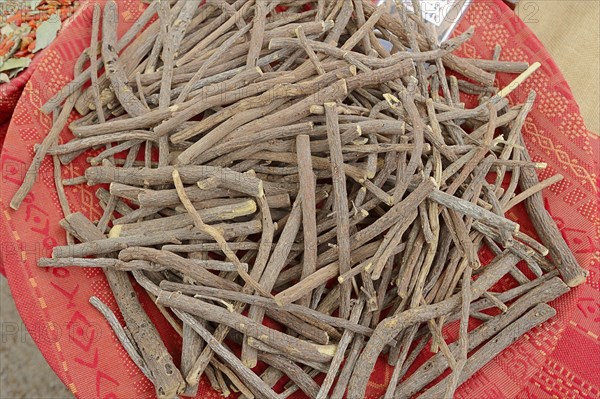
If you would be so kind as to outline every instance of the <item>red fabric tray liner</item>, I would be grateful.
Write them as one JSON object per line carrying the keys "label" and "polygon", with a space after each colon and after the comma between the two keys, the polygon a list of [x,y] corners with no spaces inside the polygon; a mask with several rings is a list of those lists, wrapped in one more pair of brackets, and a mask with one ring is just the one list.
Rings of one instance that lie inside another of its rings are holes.
{"label": "red fabric tray liner", "polygon": [[[558,313],[556,317],[522,337],[457,390],[458,398],[600,398],[600,217],[598,211],[599,161],[600,157],[599,138],[587,131],[568,86],[555,64],[536,37],[510,9],[498,1],[475,1],[458,28],[459,33],[471,25],[475,27],[475,37],[460,50],[466,56],[489,59],[493,48],[498,42],[503,48],[501,59],[542,63],[542,67],[510,97],[513,103],[523,102],[531,88],[537,91],[537,100],[524,128],[524,134],[534,160],[548,163],[548,168],[540,172],[541,179],[560,172],[565,178],[544,193],[546,204],[581,265],[590,271],[587,282],[553,303]],[[47,270],[36,267],[36,258],[49,255],[53,245],[64,244],[64,234],[57,223],[62,216],[54,188],[51,162],[45,160],[38,181],[18,212],[13,212],[8,205],[32,158],[34,145],[40,141],[49,129],[50,117],[41,114],[38,108],[70,78],[78,53],[90,43],[91,9],[87,8],[46,52],[26,86],[14,113],[1,156],[0,234],[2,245],[0,262],[4,267],[15,301],[26,326],[52,368],[78,398],[154,398],[153,388],[129,359],[102,318],[88,303],[90,295],[96,295],[115,309],[115,305],[104,276],[98,270],[64,269]],[[94,221],[101,216],[93,194],[95,187],[68,187],[67,194],[72,204]],[[383,392],[392,371],[381,358],[372,377],[367,398],[378,398]],[[119,34],[140,14],[140,2],[132,0],[119,1],[121,19]],[[163,338],[177,360],[180,338],[163,322],[158,322]],[[82,175],[84,168],[83,160],[63,168],[65,178]],[[197,398],[216,398],[220,396],[203,381]],[[154,319],[160,320],[156,310],[144,294],[141,298]],[[515,77],[501,73],[496,82],[502,88]],[[530,226],[515,212],[524,231],[531,232]],[[62,141],[68,140],[70,134],[64,131]]]}

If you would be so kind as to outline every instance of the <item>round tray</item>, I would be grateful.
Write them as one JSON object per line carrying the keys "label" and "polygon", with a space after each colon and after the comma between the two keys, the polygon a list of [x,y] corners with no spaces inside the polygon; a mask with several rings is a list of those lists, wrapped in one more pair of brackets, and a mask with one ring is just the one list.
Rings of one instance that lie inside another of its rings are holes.
{"label": "round tray", "polygon": [[[8,83],[0,84],[0,124],[7,122],[10,118],[23,90],[25,86],[32,76],[40,61],[44,56],[45,50],[42,50],[34,55],[31,64]],[[77,8],[74,13],[67,18],[62,22],[62,26],[60,32],[68,30],[71,24],[78,19],[81,14],[81,9]],[[4,138],[4,133],[0,128],[0,149]],[[87,4],[87,0],[81,2]]]}
{"label": "round tray", "polygon": [[[537,100],[524,128],[524,135],[533,159],[549,164],[540,177],[545,178],[557,173],[564,175],[564,180],[544,192],[547,206],[581,265],[590,271],[587,282],[552,303],[558,312],[556,317],[522,337],[459,388],[456,397],[485,398],[543,398],[557,397],[596,398],[600,396],[600,276],[600,224],[597,191],[599,181],[598,166],[594,162],[600,158],[599,138],[587,132],[568,86],[558,69],[539,41],[517,16],[499,0],[474,2],[457,29],[460,33],[471,25],[475,27],[474,38],[460,49],[463,54],[477,58],[490,58],[495,44],[502,45],[502,60],[540,62],[543,66],[510,96],[512,103],[523,102],[531,89],[537,90]],[[37,267],[37,258],[50,255],[52,246],[64,244],[64,233],[57,224],[62,216],[53,184],[52,164],[47,158],[42,165],[38,180],[18,212],[12,211],[8,205],[23,178],[32,157],[34,144],[39,143],[50,127],[51,117],[40,113],[39,107],[71,78],[74,62],[90,41],[91,9],[86,7],[78,19],[50,46],[27,84],[15,111],[0,160],[2,168],[0,234],[2,244],[1,259],[18,309],[34,340],[53,369],[78,398],[139,398],[154,397],[153,387],[133,364],[100,314],[88,304],[89,296],[96,295],[115,310],[116,306],[102,272],[90,269],[43,269]],[[95,187],[74,186],[66,188],[70,203],[92,220],[97,220],[101,214],[94,195]],[[157,322],[164,340],[176,360],[180,339],[166,324],[146,295],[140,293],[143,303],[153,319]],[[378,398],[384,391],[392,370],[380,359],[368,389],[368,398]],[[139,1],[119,1],[121,15],[119,29],[120,35],[141,11]],[[63,169],[65,179],[83,174],[84,163],[82,159]],[[197,398],[216,398],[220,396],[203,381]],[[515,77],[499,73],[496,84],[502,88]],[[66,130],[61,137],[64,142],[72,136]],[[531,234],[529,226],[522,222],[522,229]],[[523,216],[516,211],[511,216],[518,219]]]}

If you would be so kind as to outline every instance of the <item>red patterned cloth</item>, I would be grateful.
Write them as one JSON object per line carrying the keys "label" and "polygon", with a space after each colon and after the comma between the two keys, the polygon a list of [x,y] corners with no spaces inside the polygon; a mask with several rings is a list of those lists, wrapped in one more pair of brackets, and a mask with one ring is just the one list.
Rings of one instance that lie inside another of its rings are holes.
{"label": "red patterned cloth", "polygon": [[[1,150],[3,146],[4,140],[8,131],[9,123],[8,119],[7,121],[1,122],[0,123],[0,150]],[[0,267],[0,272],[2,272],[1,265]],[[12,116],[12,111],[11,114]]]}
{"label": "red patterned cloth", "polygon": [[[552,303],[557,310],[556,317],[522,337],[457,390],[458,398],[600,398],[600,218],[598,212],[599,171],[597,162],[600,157],[599,138],[587,132],[567,84],[548,54],[536,38],[513,13],[499,1],[480,1],[473,5],[459,27],[459,32],[472,25],[476,28],[474,38],[460,50],[471,57],[489,58],[496,42],[503,47],[502,60],[541,61],[542,67],[510,97],[515,103],[524,101],[529,90],[534,89],[538,92],[536,104],[524,127],[524,135],[534,160],[548,162],[548,168],[541,172],[541,179],[560,172],[565,178],[544,193],[546,204],[581,265],[590,271],[587,282]],[[52,368],[78,398],[154,398],[153,388],[132,363],[101,316],[87,302],[91,295],[97,295],[112,308],[116,306],[104,277],[98,270],[64,269],[41,269],[35,264],[38,257],[49,256],[52,246],[64,243],[64,233],[57,224],[61,213],[53,186],[51,161],[43,162],[38,181],[18,212],[10,210],[8,204],[21,181],[33,154],[33,147],[49,129],[51,118],[38,112],[40,105],[70,79],[75,59],[90,39],[90,12],[85,12],[48,50],[25,89],[15,111],[0,161],[2,166],[0,232],[2,239],[2,261],[18,308],[29,331]],[[68,187],[67,194],[71,203],[94,221],[101,216],[91,187]],[[382,393],[392,370],[380,360],[369,386],[367,398],[377,398]],[[135,0],[119,1],[121,16],[120,34],[139,13],[139,2]],[[176,359],[181,340],[163,321],[157,321],[163,337]],[[63,168],[63,173],[66,178],[82,175],[85,165],[80,161]],[[197,398],[216,398],[220,396],[203,381]],[[140,295],[154,320],[162,319],[145,295]],[[503,88],[513,76],[499,75],[497,84]],[[510,215],[519,219],[523,230],[530,232],[530,226],[515,212]],[[65,131],[61,140],[67,140],[70,135]]]}
{"label": "red patterned cloth", "polygon": [[[0,122],[0,150],[3,146],[4,141],[9,125],[9,121],[5,121],[7,122]],[[4,276],[5,275],[5,271],[2,260],[1,255],[0,258],[0,274]],[[4,240],[1,241],[4,242]]]}
{"label": "red patterned cloth", "polygon": [[[14,108],[10,110],[10,112],[0,113],[0,149],[4,148],[3,147],[4,142],[8,129],[10,122],[10,118],[12,115]],[[0,272],[2,272],[1,265],[0,267]],[[16,103],[15,101],[15,105],[16,107]]]}

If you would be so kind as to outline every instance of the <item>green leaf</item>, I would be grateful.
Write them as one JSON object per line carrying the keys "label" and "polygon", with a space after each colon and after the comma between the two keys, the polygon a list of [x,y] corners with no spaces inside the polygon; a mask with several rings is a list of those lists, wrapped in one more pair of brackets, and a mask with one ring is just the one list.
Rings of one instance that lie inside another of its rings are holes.
{"label": "green leaf", "polygon": [[35,53],[45,48],[56,38],[57,34],[61,27],[61,22],[59,18],[51,18],[41,23],[36,32],[36,46],[32,53]]}
{"label": "green leaf", "polygon": [[10,80],[7,74],[3,73],[0,73],[0,83],[9,83],[10,81]]}
{"label": "green leaf", "polygon": [[0,72],[7,71],[19,68],[26,68],[31,63],[31,59],[27,58],[11,58],[6,61],[1,65],[0,66]]}

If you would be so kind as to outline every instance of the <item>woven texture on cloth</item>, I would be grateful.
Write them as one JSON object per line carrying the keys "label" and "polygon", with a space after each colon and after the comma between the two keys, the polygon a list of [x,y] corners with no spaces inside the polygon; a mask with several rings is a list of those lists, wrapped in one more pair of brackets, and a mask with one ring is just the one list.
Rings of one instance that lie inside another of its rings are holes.
{"label": "woven texture on cloth", "polygon": [[[542,67],[510,96],[513,103],[523,102],[532,88],[538,92],[537,101],[524,127],[524,135],[534,160],[546,162],[549,166],[539,174],[542,179],[557,173],[564,175],[564,180],[544,192],[546,204],[581,265],[590,271],[587,282],[552,303],[557,310],[557,316],[518,340],[458,389],[458,398],[600,398],[600,223],[597,188],[600,182],[597,162],[600,157],[599,138],[587,132],[568,86],[552,60],[536,38],[513,13],[499,1],[493,3],[488,0],[474,3],[458,28],[459,33],[471,25],[475,27],[475,37],[459,51],[473,58],[490,58],[495,44],[503,47],[501,59],[540,62]],[[2,166],[0,232],[2,239],[2,260],[17,306],[28,329],[52,368],[78,398],[154,398],[153,388],[128,357],[103,319],[88,303],[89,296],[96,295],[114,309],[116,305],[103,274],[99,270],[65,269],[41,269],[35,264],[38,257],[49,256],[52,246],[65,243],[64,233],[57,223],[62,216],[53,184],[52,165],[48,158],[42,165],[37,183],[17,213],[9,209],[10,198],[17,189],[33,156],[33,148],[50,128],[51,118],[40,113],[38,107],[70,79],[76,58],[89,41],[92,10],[88,10],[50,47],[27,85],[14,113],[0,161]],[[66,189],[74,211],[81,211],[93,221],[102,216],[91,186],[73,186]],[[148,298],[140,293],[143,303],[159,327],[163,338],[175,359],[179,357],[180,338],[162,319]],[[384,391],[392,370],[381,358],[372,377],[366,398],[378,398]],[[138,0],[119,1],[121,20],[119,35],[140,12]],[[62,170],[65,178],[80,176],[84,170],[83,156]],[[203,379],[197,398],[209,399],[220,397]],[[518,220],[525,232],[533,234],[521,210],[516,210],[509,215]],[[515,77],[499,73],[496,84],[503,87]],[[63,142],[71,137],[66,130],[60,138]]]}
{"label": "woven texture on cloth", "polygon": [[566,79],[580,107],[581,113],[588,129],[600,135],[600,26],[598,22],[600,18],[600,1],[563,1],[529,0],[520,2],[516,10],[519,15],[540,40],[551,55]]}
{"label": "woven texture on cloth", "polygon": [[[9,124],[8,120],[5,122],[0,122],[0,150],[2,149],[5,137],[8,130]],[[5,271],[4,265],[2,261],[1,254],[0,256],[0,274],[4,276],[6,272]],[[1,240],[3,244],[4,246],[4,239]]]}

